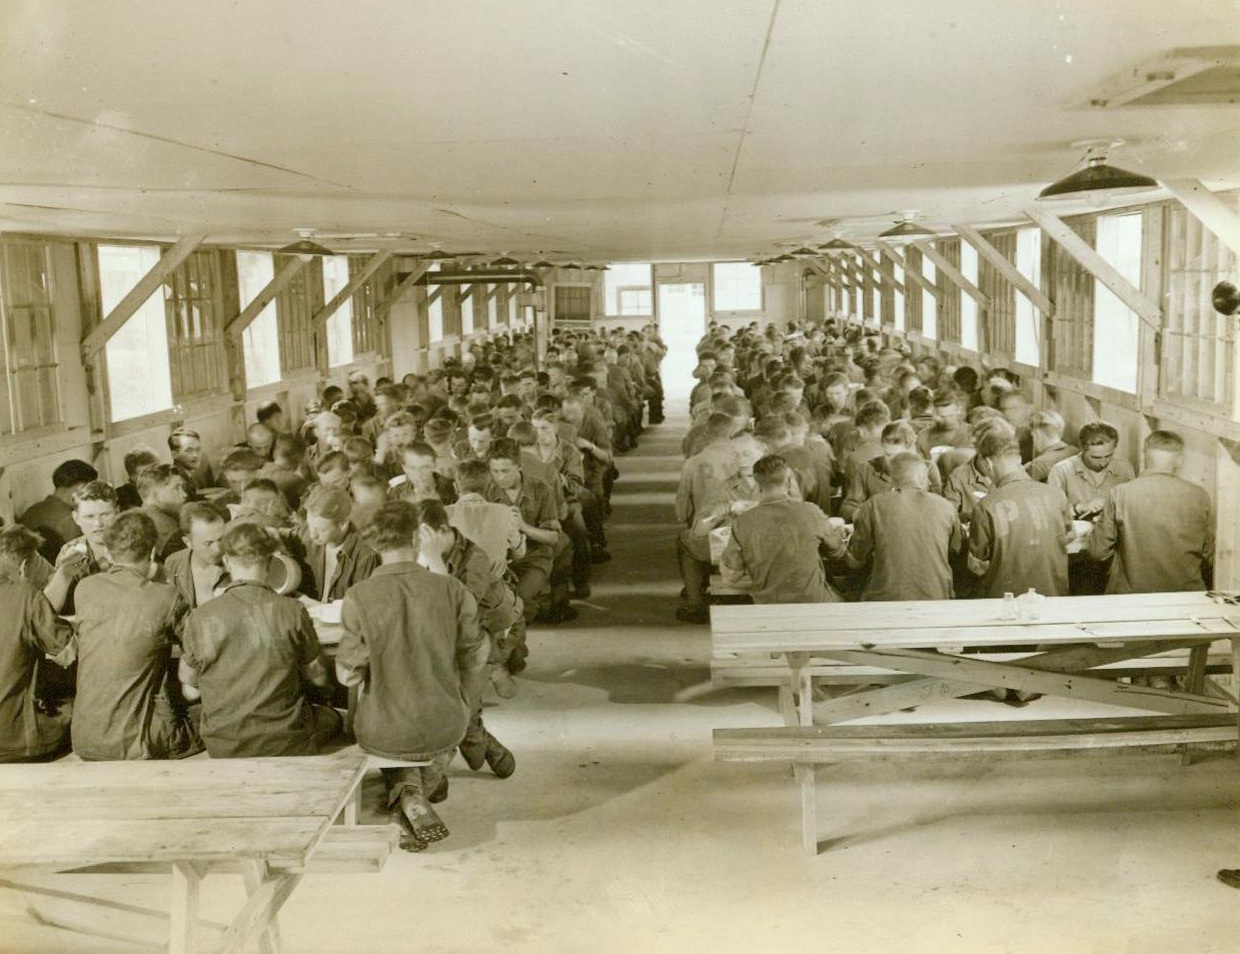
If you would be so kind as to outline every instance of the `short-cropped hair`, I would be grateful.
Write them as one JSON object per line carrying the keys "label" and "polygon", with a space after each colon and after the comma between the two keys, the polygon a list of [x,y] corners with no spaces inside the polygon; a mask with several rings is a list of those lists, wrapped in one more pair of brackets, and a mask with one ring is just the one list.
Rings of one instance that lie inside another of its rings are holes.
{"label": "short-cropped hair", "polygon": [[149,557],[159,541],[158,531],[151,517],[140,510],[131,510],[119,515],[111,526],[103,532],[103,542],[113,556],[124,559],[137,560]]}
{"label": "short-cropped hair", "polygon": [[934,407],[944,407],[958,405],[962,396],[954,388],[940,388],[935,392],[932,403]]}
{"label": "short-cropped hair", "polygon": [[901,420],[888,423],[881,432],[881,441],[885,444],[893,443],[906,447],[913,447],[916,442],[916,435],[912,427],[908,422]]}
{"label": "short-cropped hair", "polygon": [[254,493],[270,494],[274,495],[280,492],[276,483],[272,480],[268,478],[255,478],[247,482],[244,486],[241,492],[243,497]]}
{"label": "short-cropped hair", "polygon": [[521,459],[520,445],[512,437],[498,438],[493,442],[488,455],[488,460],[507,460],[518,464]]}
{"label": "short-cropped hair", "polygon": [[248,522],[236,523],[225,531],[220,541],[222,554],[244,564],[254,566],[266,563],[278,549],[278,542],[258,524]]}
{"label": "short-cropped hair", "polygon": [[434,499],[422,500],[418,505],[418,520],[420,525],[426,526],[433,530],[439,531],[451,526],[445,506],[441,501]]}
{"label": "short-cropped hair", "polygon": [[928,481],[928,463],[916,453],[910,452],[901,452],[892,457],[889,466],[891,478],[897,487],[924,487]]}
{"label": "short-cropped hair", "polygon": [[456,482],[459,493],[483,493],[486,489],[490,482],[490,471],[486,462],[478,459],[467,459],[458,464],[456,474]]}
{"label": "short-cropped hair", "polygon": [[856,412],[854,419],[856,427],[868,429],[884,425],[890,421],[891,414],[889,408],[880,401],[870,401],[861,406]]}
{"label": "short-cropped hair", "polygon": [[342,451],[351,463],[370,460],[374,454],[374,447],[367,438],[359,436],[353,436],[348,438],[343,442]]}
{"label": "short-cropped hair", "polygon": [[1078,436],[1080,446],[1084,447],[1093,444],[1102,444],[1107,443],[1118,444],[1119,438],[1118,430],[1108,422],[1100,420],[1096,420],[1087,423],[1081,427]]}
{"label": "short-cropped hair", "polygon": [[155,463],[142,468],[137,472],[135,483],[141,494],[147,492],[152,488],[163,487],[174,481],[183,482],[183,478],[179,470],[170,464]]}
{"label": "short-cropped hair", "polygon": [[99,501],[117,503],[117,495],[115,489],[109,484],[100,480],[92,480],[81,485],[72,495],[74,506],[84,501]]}
{"label": "short-cropped hair", "polygon": [[537,443],[537,434],[530,422],[521,420],[516,422],[508,428],[506,437],[516,442],[519,447],[529,447]]}
{"label": "short-cropped hair", "polygon": [[762,491],[781,487],[786,483],[788,470],[785,458],[777,454],[769,454],[756,461],[754,467],[754,478]]}
{"label": "short-cropped hair", "polygon": [[321,486],[314,488],[303,503],[307,513],[319,516],[338,524],[347,521],[353,508],[353,500],[349,493],[342,489]]}
{"label": "short-cropped hair", "polygon": [[413,546],[419,522],[418,507],[412,503],[402,500],[389,500],[376,510],[360,531],[364,542],[378,553],[389,552]]}
{"label": "short-cropped hair", "polygon": [[208,523],[227,522],[227,515],[215,504],[209,501],[200,500],[188,502],[181,507],[178,517],[178,521],[183,534],[188,535],[195,522]]}
{"label": "short-cropped hair", "polygon": [[52,474],[53,486],[58,489],[66,489],[97,480],[98,472],[94,467],[85,461],[78,459],[69,459],[57,466]]}
{"label": "short-cropped hair", "polygon": [[224,459],[221,466],[222,471],[226,472],[238,470],[257,471],[263,466],[264,462],[257,454],[247,448],[242,448],[230,452]]}
{"label": "short-cropped hair", "polygon": [[1037,413],[1030,419],[1030,429],[1046,436],[1062,437],[1065,427],[1065,422],[1060,414],[1051,410],[1045,410]]}
{"label": "short-cropped hair", "polygon": [[1020,444],[1010,432],[996,428],[987,431],[977,443],[977,454],[981,457],[987,459],[996,459],[1013,456],[1020,457]]}
{"label": "short-cropped hair", "polygon": [[148,447],[135,447],[125,454],[123,460],[123,466],[130,481],[136,483],[137,475],[143,468],[159,462],[158,456]]}
{"label": "short-cropped hair", "polygon": [[340,451],[332,451],[320,456],[316,462],[315,467],[316,474],[321,474],[349,470],[350,462],[346,455]]}
{"label": "short-cropped hair", "polygon": [[1156,451],[1170,453],[1178,455],[1183,453],[1184,447],[1184,441],[1178,433],[1167,430],[1156,430],[1146,438],[1144,446],[1146,451]]}
{"label": "short-cropped hair", "polygon": [[200,435],[197,431],[186,428],[179,428],[172,431],[168,436],[167,443],[170,451],[177,451],[186,439],[191,439],[201,441]]}
{"label": "short-cropped hair", "polygon": [[428,444],[422,441],[415,441],[402,448],[402,456],[414,456],[430,458],[435,458],[436,454],[433,448]]}
{"label": "short-cropped hair", "polygon": [[298,435],[291,433],[278,433],[273,444],[273,456],[290,461],[299,461],[304,458],[306,447],[305,441]]}

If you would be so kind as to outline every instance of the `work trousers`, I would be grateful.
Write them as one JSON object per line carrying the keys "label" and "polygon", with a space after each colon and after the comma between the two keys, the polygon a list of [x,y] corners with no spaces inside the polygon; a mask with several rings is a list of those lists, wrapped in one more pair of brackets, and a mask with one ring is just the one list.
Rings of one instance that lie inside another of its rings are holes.
{"label": "work trousers", "polygon": [[436,790],[441,782],[447,767],[458,747],[454,745],[446,749],[433,753],[427,766],[419,766],[384,768],[380,770],[388,791],[387,803],[389,810],[394,809],[399,804],[402,793],[409,790],[415,795],[425,798]]}

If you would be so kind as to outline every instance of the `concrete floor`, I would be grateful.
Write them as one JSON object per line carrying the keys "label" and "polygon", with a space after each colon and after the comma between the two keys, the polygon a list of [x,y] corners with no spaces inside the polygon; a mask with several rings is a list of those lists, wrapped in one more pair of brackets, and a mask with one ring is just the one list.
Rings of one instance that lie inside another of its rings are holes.
{"label": "concrete floor", "polygon": [[[771,690],[693,691],[709,679],[709,630],[674,622],[677,589],[671,513],[684,420],[647,430],[639,449],[621,460],[609,534],[615,559],[599,569],[593,595],[573,627],[537,628],[518,697],[488,707],[487,724],[517,754],[518,772],[505,782],[453,763],[451,796],[440,810],[453,835],[423,854],[395,853],[381,875],[308,876],[283,910],[282,930],[287,953],[430,952],[437,954],[584,952],[754,952],[806,944],[825,951],[1141,954],[1232,954],[1240,949],[1240,894],[1214,881],[1215,869],[1240,865],[1240,782],[1235,757],[1215,755],[1187,768],[1164,756],[1002,762],[849,764],[820,771],[820,855],[811,859],[800,851],[798,791],[786,768],[712,762],[709,739],[713,727],[778,724]],[[38,926],[23,911],[23,897],[0,890],[0,952],[130,951],[134,948]],[[91,888],[132,903],[165,904],[162,878],[89,878]],[[241,895],[239,879],[214,878],[204,884],[203,917],[223,918]],[[1002,707],[964,700],[947,704],[959,718],[1001,718]],[[365,821],[379,821],[377,779],[370,779]]]}

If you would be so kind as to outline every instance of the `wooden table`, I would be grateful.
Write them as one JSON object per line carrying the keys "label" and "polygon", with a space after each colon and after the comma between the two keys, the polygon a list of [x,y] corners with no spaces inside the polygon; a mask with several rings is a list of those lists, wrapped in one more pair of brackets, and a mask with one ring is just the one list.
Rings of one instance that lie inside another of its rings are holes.
{"label": "wooden table", "polygon": [[[886,726],[837,726],[858,719],[995,689],[1089,701],[1159,714],[1154,719],[1064,720],[1048,732],[1049,723],[1025,722],[1019,733],[988,725],[937,734],[954,738],[951,751],[1038,750],[1156,744],[1159,740],[1181,742],[1235,740],[1237,733],[1237,701],[1205,681],[1205,669],[1212,642],[1230,639],[1233,672],[1240,668],[1240,607],[1219,602],[1201,592],[1135,595],[1047,598],[1037,619],[1002,620],[1002,600],[982,600],[712,607],[712,667],[726,667],[744,659],[782,660],[781,706],[788,729],[715,730],[716,757],[749,761],[781,758],[793,761],[801,785],[805,848],[817,851],[813,763],[859,754],[888,754],[936,747],[933,727],[920,726],[905,732]],[[1187,648],[1187,691],[1173,691],[1114,681],[1102,668]],[[896,677],[894,684],[874,686],[815,705],[812,679],[823,661]]]}
{"label": "wooden table", "polygon": [[[213,950],[236,953],[257,937],[264,952],[278,951],[277,912],[295,889],[332,824],[351,797],[365,770],[365,758],[355,757],[196,759],[173,762],[71,762],[0,766],[0,870],[29,872],[73,872],[99,874],[170,871],[172,881],[168,949],[175,954],[199,950],[198,892],[201,879],[212,872],[241,872],[249,898],[222,932]],[[6,886],[141,914],[159,913],[85,896],[5,882]]]}

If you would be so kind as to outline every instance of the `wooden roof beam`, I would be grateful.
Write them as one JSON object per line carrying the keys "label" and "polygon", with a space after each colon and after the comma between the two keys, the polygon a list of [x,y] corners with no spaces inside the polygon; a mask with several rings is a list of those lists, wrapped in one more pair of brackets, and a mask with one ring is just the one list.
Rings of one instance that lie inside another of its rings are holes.
{"label": "wooden roof beam", "polygon": [[876,240],[876,245],[904,271],[906,285],[910,278],[924,289],[935,297],[936,301],[942,297],[942,291],[936,284],[927,278],[918,270],[909,268],[903,255],[893,246],[881,240]]}
{"label": "wooden roof beam", "polygon": [[1070,256],[1114,294],[1145,323],[1156,330],[1161,329],[1163,316],[1160,305],[1135,286],[1058,216],[1037,208],[1026,209],[1026,214]]}
{"label": "wooden roof beam", "polygon": [[1013,264],[975,229],[971,226],[960,224],[951,227],[978,252],[979,256],[987,261],[1018,291],[1023,295],[1041,312],[1046,316],[1052,316],[1054,312],[1054,302],[1016,268]]}
{"label": "wooden roof beam", "polygon": [[882,260],[881,249],[878,255],[872,254],[867,249],[857,248],[856,252],[871,269],[878,272],[882,278],[890,284],[900,294],[906,294],[906,287],[903,281],[896,277],[893,269]]}
{"label": "wooden roof beam", "polygon": [[1235,254],[1240,256],[1240,214],[1197,180],[1193,179],[1163,180],[1163,185],[1211,232]]}
{"label": "wooden roof beam", "polygon": [[94,329],[83,338],[81,344],[84,364],[91,365],[92,359],[169,277],[206,239],[206,233],[194,233],[180,238],[113,308]]}
{"label": "wooden roof beam", "polygon": [[296,276],[307,263],[307,259],[300,256],[293,256],[241,312],[224,327],[225,335],[241,335],[257,317]]}
{"label": "wooden roof beam", "polygon": [[980,308],[988,309],[991,303],[989,297],[984,293],[949,261],[941,252],[926,240],[913,241],[913,246],[917,248],[934,263],[937,269],[944,274],[963,291],[973,298]]}
{"label": "wooden roof beam", "polygon": [[317,312],[311,318],[311,329],[318,329],[340,308],[343,303],[359,291],[365,284],[392,256],[393,252],[389,249],[381,251],[372,256],[359,274],[347,283],[345,287],[339,292]]}

